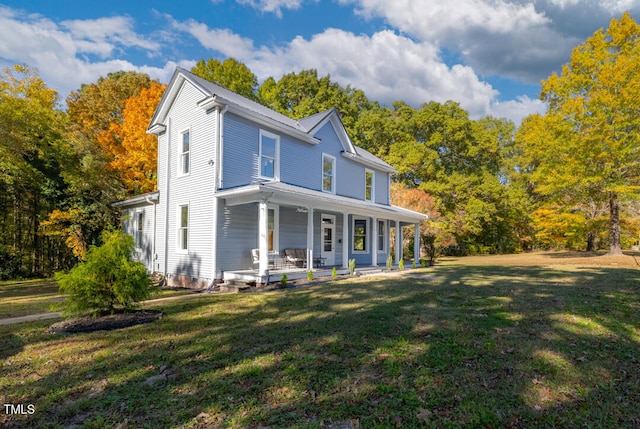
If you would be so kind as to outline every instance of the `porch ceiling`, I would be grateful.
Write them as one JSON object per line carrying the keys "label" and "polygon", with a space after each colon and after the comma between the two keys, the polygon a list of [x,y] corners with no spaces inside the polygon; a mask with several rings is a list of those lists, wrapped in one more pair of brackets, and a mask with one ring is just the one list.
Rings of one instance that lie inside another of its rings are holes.
{"label": "porch ceiling", "polygon": [[226,199],[226,205],[233,206],[262,201],[278,204],[294,206],[368,216],[375,216],[380,218],[396,220],[409,223],[419,223],[428,219],[427,215],[413,211],[394,206],[378,204],[359,200],[300,187],[280,182],[267,182],[219,191],[215,196]]}

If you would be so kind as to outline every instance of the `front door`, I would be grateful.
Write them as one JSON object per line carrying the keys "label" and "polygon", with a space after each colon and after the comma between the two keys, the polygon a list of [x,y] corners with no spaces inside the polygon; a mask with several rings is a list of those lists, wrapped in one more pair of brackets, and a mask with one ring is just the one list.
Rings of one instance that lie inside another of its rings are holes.
{"label": "front door", "polygon": [[335,265],[335,216],[331,215],[322,214],[321,218],[322,220],[322,249],[321,256],[323,259],[324,265],[330,266]]}

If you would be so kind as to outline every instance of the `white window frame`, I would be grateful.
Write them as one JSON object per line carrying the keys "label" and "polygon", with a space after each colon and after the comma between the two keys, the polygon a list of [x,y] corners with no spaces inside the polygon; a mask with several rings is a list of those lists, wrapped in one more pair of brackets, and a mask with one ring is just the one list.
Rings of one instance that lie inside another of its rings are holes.
{"label": "white window frame", "polygon": [[[375,202],[375,173],[374,171],[369,169],[365,169],[364,180],[365,178],[365,192],[364,197],[365,201]],[[371,187],[370,198],[367,198],[367,190],[369,186],[368,187],[367,180],[367,175],[370,174],[371,176]]]}
{"label": "white window frame", "polygon": [[[322,152],[322,179],[321,188],[323,192],[334,194],[336,193],[336,157]],[[325,164],[325,159],[331,160],[332,166],[331,181],[331,185],[330,189],[325,189],[325,172],[324,168]]]}
{"label": "white window frame", "polygon": [[[189,176],[191,171],[191,159],[192,137],[191,128],[181,130],[179,134],[178,149],[178,161],[177,163],[178,173],[178,177]],[[189,146],[187,151],[184,151],[184,136],[188,134],[189,142]],[[184,158],[187,157],[187,171],[185,171],[185,165]]]}
{"label": "white window frame", "polygon": [[[378,219],[376,227],[376,248],[378,253],[386,253],[387,247],[387,221],[385,220]],[[382,238],[382,248],[380,248],[380,238]],[[382,234],[380,234],[380,227],[382,224]]]}
{"label": "white window frame", "polygon": [[[273,249],[268,249],[270,254],[279,254],[279,223],[280,225],[279,216],[279,206],[275,205],[267,205],[267,218],[269,218],[269,212],[273,210],[274,216],[273,239]],[[268,235],[270,230],[267,226],[267,248],[269,245],[269,239]]]}
{"label": "white window frame", "polygon": [[[189,202],[182,204],[178,204],[176,212],[176,252],[179,253],[185,254],[189,253],[189,247],[190,241],[189,237],[190,219],[191,214]],[[187,223],[186,227],[182,226],[182,210],[183,206],[187,208]],[[186,248],[182,247],[183,238],[186,233]]]}
{"label": "white window frame", "polygon": [[144,223],[145,213],[143,209],[139,209],[135,211],[134,233],[134,237],[135,245],[136,249],[142,249],[142,243],[144,235]]}
{"label": "white window frame", "polygon": [[[355,254],[368,254],[370,253],[369,249],[370,245],[369,241],[370,233],[369,223],[370,225],[369,218],[353,217],[352,222],[351,239],[352,237],[352,252]],[[365,221],[365,231],[363,244],[364,250],[356,249],[356,221]]]}
{"label": "white window frame", "polygon": [[[259,144],[259,153],[258,174],[260,178],[273,181],[280,181],[280,136],[261,129],[260,131]],[[262,175],[262,165],[263,157],[270,159],[272,158],[268,156],[263,154],[263,136],[275,140],[275,158],[273,158],[273,167],[274,173],[273,177],[267,176]]]}

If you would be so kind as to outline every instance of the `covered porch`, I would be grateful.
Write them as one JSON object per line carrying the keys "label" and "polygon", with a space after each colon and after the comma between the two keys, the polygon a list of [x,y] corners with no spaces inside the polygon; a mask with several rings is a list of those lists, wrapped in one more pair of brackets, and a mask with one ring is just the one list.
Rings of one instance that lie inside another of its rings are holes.
{"label": "covered porch", "polygon": [[[253,212],[256,222],[254,247],[243,250],[247,254],[253,254],[253,266],[240,269],[233,269],[222,272],[221,278],[226,282],[230,281],[262,284],[280,280],[285,273],[289,279],[306,278],[308,271],[314,271],[314,277],[330,276],[334,266],[339,273],[348,273],[350,259],[355,261],[360,270],[369,267],[373,270],[385,265],[393,247],[395,248],[393,263],[397,266],[402,257],[402,228],[413,225],[415,242],[413,259],[419,261],[420,223],[427,219],[426,215],[393,206],[378,204],[311,190],[278,182],[268,182],[219,192],[216,197],[224,200],[224,205],[230,209],[239,208],[244,212]],[[303,260],[313,263],[293,264],[288,255],[293,248],[303,252]],[[390,241],[392,229],[395,229],[395,244]]]}

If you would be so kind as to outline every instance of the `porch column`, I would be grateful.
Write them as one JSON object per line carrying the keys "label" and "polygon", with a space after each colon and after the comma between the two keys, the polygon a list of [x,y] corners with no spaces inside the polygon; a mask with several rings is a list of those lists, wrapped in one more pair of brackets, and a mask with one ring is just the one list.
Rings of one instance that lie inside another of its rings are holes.
{"label": "porch column", "polygon": [[258,239],[259,259],[259,276],[266,276],[268,273],[269,262],[268,261],[268,208],[266,199],[259,202],[259,210],[258,229],[259,235]]}
{"label": "porch column", "polygon": [[342,242],[342,268],[349,268],[349,234],[350,226],[348,222],[348,213],[343,213],[343,219]]}
{"label": "porch column", "polygon": [[312,207],[308,207],[307,235],[307,270],[313,270],[313,258],[314,236],[314,229],[313,224],[314,214],[314,210]]}
{"label": "porch column", "polygon": [[403,249],[402,248],[402,228],[400,224],[400,221],[396,220],[396,241],[395,264],[398,265],[400,260],[401,260],[402,256]]}
{"label": "porch column", "polygon": [[378,238],[378,221],[377,217],[373,217],[372,220],[371,234],[371,238],[372,246],[371,244],[372,258],[372,266],[378,266],[378,242],[377,244]]}
{"label": "porch column", "polygon": [[420,224],[416,223],[415,225],[414,223],[414,260],[418,268],[421,265],[419,264],[420,258]]}

